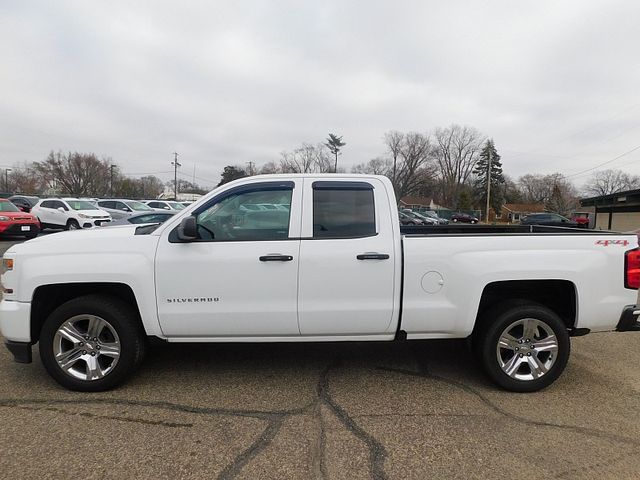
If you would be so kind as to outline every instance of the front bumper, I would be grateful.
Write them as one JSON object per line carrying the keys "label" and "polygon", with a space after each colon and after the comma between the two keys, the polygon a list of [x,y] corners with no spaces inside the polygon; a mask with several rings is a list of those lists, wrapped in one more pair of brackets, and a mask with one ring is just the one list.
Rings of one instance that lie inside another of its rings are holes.
{"label": "front bumper", "polygon": [[[40,231],[40,225],[35,223],[13,223],[11,224],[7,224],[4,229],[0,227],[1,230],[0,233],[8,235],[37,235]],[[27,226],[26,230],[22,229]]]}
{"label": "front bumper", "polygon": [[0,301],[0,332],[5,339],[14,342],[22,342],[31,343],[30,318],[31,303],[6,300]]}
{"label": "front bumper", "polygon": [[103,218],[91,218],[81,219],[81,227],[84,228],[88,228],[99,227],[103,225],[104,224],[112,222],[111,218],[105,217]]}
{"label": "front bumper", "polygon": [[636,305],[629,305],[624,308],[619,321],[616,327],[616,331],[624,332],[625,331],[640,331],[640,323],[637,318],[640,316],[640,306]]}
{"label": "front bumper", "polygon": [[6,346],[13,355],[16,362],[21,363],[31,363],[32,359],[31,337],[30,326],[30,316],[31,304],[27,303],[7,300],[0,301],[0,333],[4,336]]}

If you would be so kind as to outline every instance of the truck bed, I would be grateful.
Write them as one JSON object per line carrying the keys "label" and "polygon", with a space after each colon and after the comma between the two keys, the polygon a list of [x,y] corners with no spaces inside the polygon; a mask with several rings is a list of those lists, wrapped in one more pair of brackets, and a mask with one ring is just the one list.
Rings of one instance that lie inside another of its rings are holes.
{"label": "truck bed", "polygon": [[410,236],[458,235],[490,235],[505,234],[509,235],[536,234],[546,234],[567,235],[571,234],[584,235],[619,235],[619,232],[562,227],[534,225],[492,225],[470,224],[451,224],[447,225],[400,226],[401,235]]}

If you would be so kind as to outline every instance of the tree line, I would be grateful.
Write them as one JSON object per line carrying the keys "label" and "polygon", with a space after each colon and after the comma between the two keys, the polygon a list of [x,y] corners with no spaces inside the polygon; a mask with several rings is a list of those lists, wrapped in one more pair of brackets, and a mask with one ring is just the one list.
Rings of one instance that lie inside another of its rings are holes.
{"label": "tree line", "polygon": [[[165,186],[173,187],[173,181],[164,182],[155,175],[148,175],[135,178],[123,174],[118,166],[108,157],[100,158],[92,153],[71,152],[65,153],[51,151],[44,161],[14,165],[0,180],[3,190],[7,193],[18,193],[28,195],[65,195],[83,197],[155,198],[165,190]],[[206,193],[207,190],[194,183],[179,179],[178,184],[179,191],[187,193]]]}
{"label": "tree line", "polygon": [[[436,128],[430,132],[403,132],[392,130],[383,135],[380,155],[351,167],[350,172],[384,175],[390,179],[397,197],[414,196],[432,197],[437,204],[456,210],[486,210],[487,183],[491,186],[490,206],[497,211],[503,203],[542,203],[547,210],[567,215],[578,207],[580,197],[605,195],[640,187],[640,177],[617,170],[595,171],[580,190],[563,173],[541,174],[528,174],[513,178],[504,173],[501,156],[495,142],[474,128],[455,124],[444,128]],[[123,174],[110,157],[100,158],[92,153],[68,152],[52,152],[43,161],[14,165],[0,181],[7,193],[96,197],[156,198],[167,187],[173,188],[173,181],[164,182],[156,176],[150,175],[134,178]],[[341,136],[331,133],[324,142],[302,144],[294,149],[281,152],[278,159],[250,169],[231,164],[224,168],[218,185],[253,174],[292,173],[321,173],[346,172],[345,168],[339,165],[338,160],[346,143]],[[204,193],[208,190],[194,183],[178,179],[178,192]]]}

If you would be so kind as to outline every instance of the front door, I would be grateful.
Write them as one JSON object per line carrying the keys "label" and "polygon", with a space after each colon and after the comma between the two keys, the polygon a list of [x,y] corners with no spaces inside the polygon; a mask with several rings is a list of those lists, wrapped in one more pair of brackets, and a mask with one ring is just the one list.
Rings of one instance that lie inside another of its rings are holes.
{"label": "front door", "polygon": [[[209,337],[298,336],[297,309],[297,277],[299,264],[301,189],[294,181],[266,181],[262,180],[227,189],[193,212],[198,226],[199,240],[187,243],[179,242],[174,221],[163,234],[156,254],[156,281],[158,313],[163,333],[170,337]],[[269,209],[268,205],[283,205],[277,209]]]}

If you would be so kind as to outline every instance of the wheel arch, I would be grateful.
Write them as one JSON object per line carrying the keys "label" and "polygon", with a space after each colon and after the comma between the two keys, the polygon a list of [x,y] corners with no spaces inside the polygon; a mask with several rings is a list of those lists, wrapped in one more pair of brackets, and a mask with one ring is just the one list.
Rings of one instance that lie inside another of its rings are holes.
{"label": "wheel arch", "polygon": [[514,301],[529,302],[538,304],[547,307],[559,316],[569,331],[574,329],[577,322],[578,304],[577,290],[575,284],[568,280],[553,279],[555,280],[514,280],[498,281],[487,284],[483,290],[476,318],[476,326],[483,318],[485,313],[503,303],[510,303]]}
{"label": "wheel arch", "polygon": [[31,342],[36,343],[39,339],[41,330],[45,320],[55,309],[69,300],[90,294],[98,294],[115,297],[131,305],[136,313],[137,320],[142,328],[144,328],[140,314],[140,309],[133,290],[128,284],[112,282],[95,282],[93,283],[68,283],[43,285],[36,288],[32,297],[30,321],[31,335]]}

